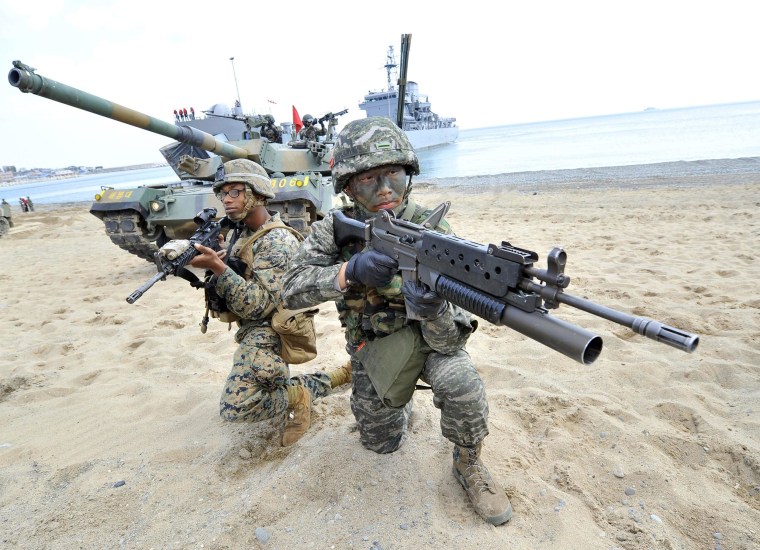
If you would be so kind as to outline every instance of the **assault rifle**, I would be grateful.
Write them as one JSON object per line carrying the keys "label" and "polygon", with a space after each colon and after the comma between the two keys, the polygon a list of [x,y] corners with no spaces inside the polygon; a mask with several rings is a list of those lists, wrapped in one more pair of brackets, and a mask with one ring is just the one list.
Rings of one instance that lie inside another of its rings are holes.
{"label": "assault rifle", "polygon": [[398,219],[389,211],[383,210],[365,223],[349,218],[339,211],[333,213],[335,242],[340,247],[354,240],[396,259],[403,281],[422,282],[450,302],[496,325],[505,325],[583,364],[590,364],[601,354],[603,343],[601,337],[583,328],[551,316],[547,310],[565,304],[628,327],[639,334],[687,352],[694,352],[699,342],[698,336],[645,317],[633,316],[564,292],[571,280],[564,272],[568,254],[560,247],[553,248],[547,258],[547,269],[537,269],[538,255],[534,252],[516,247],[505,241],[500,245],[484,245],[451,235],[442,234],[433,230],[443,218],[451,203],[445,202],[438,207],[420,224]]}
{"label": "assault rifle", "polygon": [[195,233],[187,240],[176,240],[170,241],[160,248],[154,255],[155,260],[158,270],[156,274],[127,297],[126,301],[131,304],[138,300],[144,293],[160,280],[165,280],[166,276],[170,274],[184,278],[193,283],[199,279],[185,267],[198,253],[194,246],[196,243],[220,251],[219,238],[222,228],[226,227],[226,217],[219,221],[213,221],[217,213],[216,208],[208,207],[199,212],[195,217],[193,221],[199,226]]}

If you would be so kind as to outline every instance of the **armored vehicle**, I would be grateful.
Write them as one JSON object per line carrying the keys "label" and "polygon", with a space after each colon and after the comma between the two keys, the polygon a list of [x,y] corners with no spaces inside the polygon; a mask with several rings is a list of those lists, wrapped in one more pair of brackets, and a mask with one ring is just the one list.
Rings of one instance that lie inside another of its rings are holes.
{"label": "armored vehicle", "polygon": [[[228,159],[247,158],[262,165],[270,175],[276,198],[270,202],[270,207],[280,212],[284,221],[302,233],[308,233],[310,224],[319,219],[333,206],[334,196],[330,179],[330,163],[333,145],[332,140],[308,142],[304,149],[268,141],[257,131],[258,123],[250,120],[241,140],[227,142],[187,125],[169,123],[39,75],[36,70],[15,60],[8,76],[9,83],[24,93],[31,93],[177,140],[161,148],[161,153],[180,178],[180,182],[123,189],[103,188],[91,206],[90,212],[103,221],[106,233],[113,242],[126,250],[153,263],[156,249],[170,240],[187,238],[197,229],[193,219],[202,208],[213,207],[223,213],[222,206],[213,193],[212,184],[218,168]],[[334,130],[338,114],[329,116],[329,123]]]}

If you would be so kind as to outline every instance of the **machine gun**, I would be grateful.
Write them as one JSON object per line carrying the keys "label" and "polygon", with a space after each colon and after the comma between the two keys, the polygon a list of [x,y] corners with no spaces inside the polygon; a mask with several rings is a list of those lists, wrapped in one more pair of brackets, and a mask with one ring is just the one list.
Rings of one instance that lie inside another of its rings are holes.
{"label": "machine gun", "polygon": [[515,247],[505,241],[500,245],[485,245],[431,230],[442,220],[451,203],[446,202],[437,207],[420,225],[396,218],[391,212],[383,210],[365,223],[349,218],[339,211],[333,213],[335,242],[339,246],[358,241],[397,260],[403,281],[421,282],[452,303],[496,325],[505,325],[583,364],[591,364],[602,353],[602,338],[585,329],[549,315],[548,310],[565,304],[630,328],[639,334],[687,352],[694,352],[699,342],[698,336],[645,317],[633,316],[564,292],[571,279],[563,273],[568,255],[561,247],[553,248],[547,257],[547,269],[539,269],[533,265],[539,258],[535,252]]}
{"label": "machine gun", "polygon": [[349,109],[344,109],[344,110],[334,113],[330,112],[319,118],[317,122],[321,124],[322,124],[327,121],[330,121],[334,119],[347,113]]}
{"label": "machine gun", "polygon": [[325,138],[325,142],[334,142],[336,135],[336,131],[337,121],[338,117],[343,115],[347,113],[349,109],[345,109],[341,111],[334,113],[328,113],[318,119],[318,123],[322,124],[326,121],[328,121],[328,127],[326,131]]}
{"label": "machine gun", "polygon": [[195,217],[193,221],[199,226],[195,233],[188,240],[173,240],[168,242],[157,251],[154,256],[158,271],[154,276],[129,295],[126,300],[129,304],[133,304],[149,289],[160,280],[165,280],[166,276],[170,274],[184,278],[192,283],[199,281],[197,276],[185,268],[195,256],[199,254],[194,245],[199,244],[220,251],[219,238],[221,231],[226,225],[227,217],[218,222],[213,219],[217,213],[216,208],[208,207],[199,212]]}

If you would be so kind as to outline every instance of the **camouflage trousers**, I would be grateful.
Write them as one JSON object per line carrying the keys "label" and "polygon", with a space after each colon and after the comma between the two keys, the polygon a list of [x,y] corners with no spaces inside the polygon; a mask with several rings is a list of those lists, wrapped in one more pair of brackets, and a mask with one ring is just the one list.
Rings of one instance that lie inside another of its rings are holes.
{"label": "camouflage trousers", "polygon": [[232,369],[228,376],[220,400],[220,415],[225,420],[235,422],[245,421],[256,422],[284,415],[288,405],[287,385],[301,385],[307,387],[315,399],[329,394],[331,386],[329,375],[325,372],[318,372],[290,377],[289,367],[279,355],[279,344],[269,345],[253,345],[244,340],[235,352]]}
{"label": "camouflage trousers", "polygon": [[[461,350],[452,355],[431,352],[427,357],[420,379],[432,387],[434,406],[441,411],[440,425],[443,436],[455,444],[467,447],[473,447],[482,442],[488,433],[487,420],[489,411],[483,383],[466,351]],[[361,442],[364,447],[378,453],[390,453],[398,449],[403,442],[412,408],[411,399],[404,407],[398,408],[387,407],[378,396],[362,363],[352,356],[352,384],[351,407],[359,428]]]}

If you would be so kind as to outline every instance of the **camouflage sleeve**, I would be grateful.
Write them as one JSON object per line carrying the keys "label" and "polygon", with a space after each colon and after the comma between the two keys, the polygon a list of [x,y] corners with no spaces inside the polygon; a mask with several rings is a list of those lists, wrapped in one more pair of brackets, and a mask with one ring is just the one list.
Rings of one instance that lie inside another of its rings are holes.
{"label": "camouflage sleeve", "polygon": [[470,335],[474,330],[469,313],[465,310],[453,304],[449,303],[445,312],[435,320],[427,321],[421,321],[420,325],[423,338],[432,349],[444,355],[450,355],[465,347]]}
{"label": "camouflage sleeve", "polygon": [[230,310],[243,319],[256,320],[266,320],[275,309],[281,292],[283,275],[289,263],[299,246],[298,240],[287,230],[275,229],[257,240],[254,244],[252,275],[250,280],[246,280],[228,267],[219,278],[216,289],[220,296],[224,297]]}
{"label": "camouflage sleeve", "polygon": [[311,232],[301,245],[284,277],[282,295],[284,306],[290,309],[297,309],[314,306],[324,302],[334,300],[343,294],[335,288],[335,279],[340,269],[342,262],[339,255],[340,251],[334,241],[333,224],[333,217],[331,212],[326,215],[324,219],[311,225]]}

